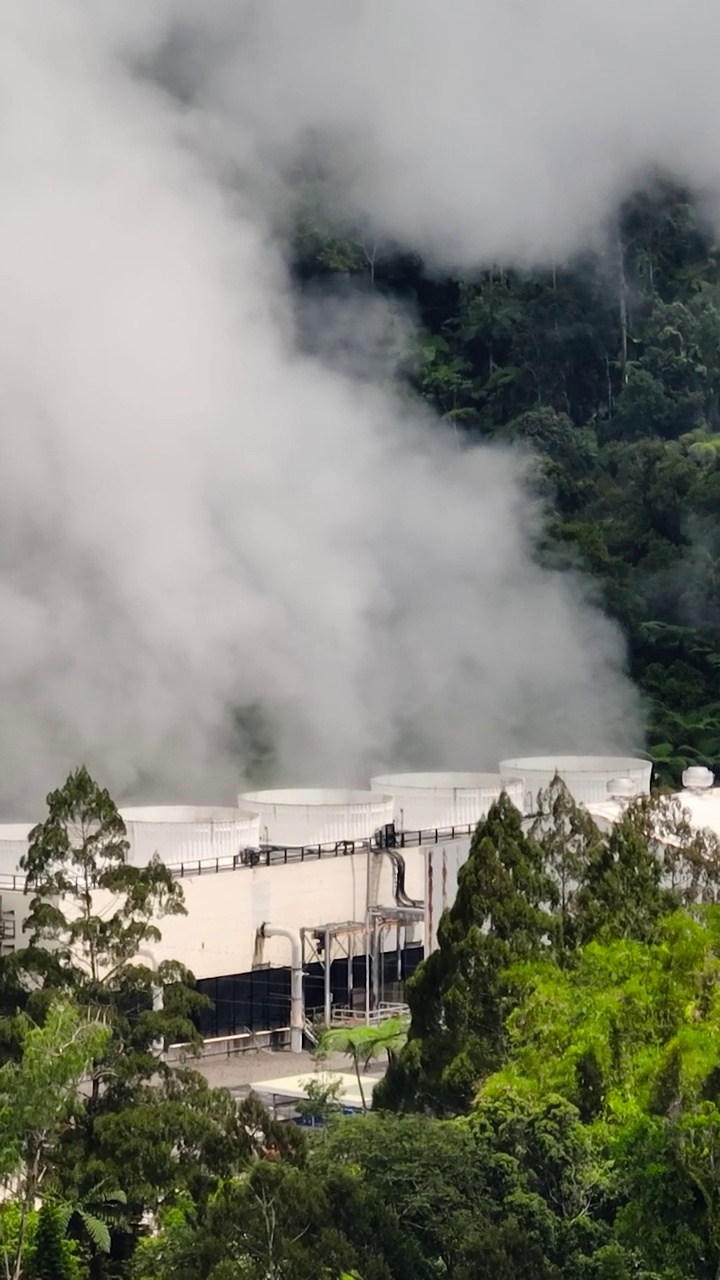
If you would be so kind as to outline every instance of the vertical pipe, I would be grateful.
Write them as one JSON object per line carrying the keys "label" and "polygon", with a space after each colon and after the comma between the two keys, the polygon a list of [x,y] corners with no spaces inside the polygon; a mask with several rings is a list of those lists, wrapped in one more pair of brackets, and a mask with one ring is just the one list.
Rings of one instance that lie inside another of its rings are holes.
{"label": "vertical pipe", "polygon": [[324,935],[324,954],[325,958],[324,981],[324,1019],[326,1027],[330,1027],[331,1021],[331,966],[332,962],[331,947],[331,937],[330,930],[326,929]]}
{"label": "vertical pipe", "polygon": [[371,844],[369,844],[366,855],[366,894],[365,917],[365,1024],[370,1025],[370,998],[371,976],[370,937],[370,871],[371,861],[374,855]]}
{"label": "vertical pipe", "polygon": [[291,1041],[291,1053],[302,1053],[304,1027],[303,969],[302,964],[302,941],[299,931],[291,928],[264,923],[258,932],[261,937],[283,937],[291,942],[291,1010],[290,1019]]}
{"label": "vertical pipe", "polygon": [[371,982],[372,990],[372,1008],[375,1009],[377,1005],[379,984],[378,963],[378,924],[377,920],[374,916],[372,930],[372,964],[371,968],[372,976]]}
{"label": "vertical pipe", "polygon": [[[164,992],[161,984],[154,983],[151,990],[153,1012],[162,1012],[164,1008]],[[139,948],[137,955],[146,960],[156,974],[158,970],[158,962],[153,952],[147,948]],[[164,1041],[160,1039],[153,1042],[151,1051],[162,1061],[164,1057]]]}
{"label": "vertical pipe", "polygon": [[369,912],[366,913],[365,934],[365,1019],[366,1025],[370,1025],[370,998],[371,976],[371,959],[370,952],[371,946],[370,941]]}

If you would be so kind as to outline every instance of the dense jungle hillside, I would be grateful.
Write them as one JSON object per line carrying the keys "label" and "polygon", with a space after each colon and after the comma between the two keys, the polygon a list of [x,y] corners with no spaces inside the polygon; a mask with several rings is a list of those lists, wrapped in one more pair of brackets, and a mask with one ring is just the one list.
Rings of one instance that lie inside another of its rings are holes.
{"label": "dense jungle hillside", "polygon": [[648,746],[662,782],[676,781],[688,762],[720,769],[720,258],[710,225],[692,194],[667,185],[636,196],[622,208],[605,250],[548,270],[523,271],[498,265],[472,278],[437,278],[418,261],[400,256],[364,235],[337,239],[310,206],[297,235],[295,276],[307,286],[344,277],[411,304],[420,318],[420,336],[407,374],[415,391],[465,437],[527,442],[541,458],[548,505],[547,540],[537,553],[553,563],[576,564],[592,576],[607,611],[619,621],[627,638],[631,673],[648,701]]}

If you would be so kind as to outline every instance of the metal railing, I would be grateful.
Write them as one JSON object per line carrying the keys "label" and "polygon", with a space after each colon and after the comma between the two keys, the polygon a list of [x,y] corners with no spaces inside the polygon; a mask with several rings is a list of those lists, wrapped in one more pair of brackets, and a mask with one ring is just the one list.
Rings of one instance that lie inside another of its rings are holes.
{"label": "metal railing", "polygon": [[25,875],[0,875],[0,889],[14,891],[23,893],[25,890]]}
{"label": "metal railing", "polygon": [[[166,863],[167,869],[178,879],[301,862],[310,862],[330,858],[350,856],[357,852],[379,851],[384,847],[373,840],[340,841],[330,844],[301,846],[250,848],[239,850],[237,854],[177,863]],[[396,831],[392,848],[410,848],[437,844],[470,836],[474,833],[477,824],[411,831]],[[25,875],[0,875],[0,890],[25,893]]]}
{"label": "metal railing", "polygon": [[409,1008],[406,1004],[381,1002],[376,1007],[368,1012],[362,1009],[338,1006],[333,1007],[331,1014],[331,1026],[345,1026],[364,1025],[377,1026],[391,1018],[409,1016]]}
{"label": "metal railing", "polygon": [[246,1052],[271,1050],[280,1047],[285,1047],[290,1041],[291,1030],[288,1025],[274,1028],[248,1029],[239,1033],[232,1033],[222,1036],[204,1037],[200,1045],[181,1042],[173,1043],[168,1046],[167,1053],[168,1060],[174,1061],[188,1057],[204,1059],[222,1056],[227,1057]]}
{"label": "metal railing", "polygon": [[[285,847],[271,847],[241,850],[231,858],[202,859],[196,862],[170,863],[167,867],[175,877],[180,878],[251,868],[264,867],[348,856],[358,852],[381,849],[374,840],[357,840],[307,846]],[[429,829],[412,832],[396,832],[394,848],[422,847],[470,836],[474,833],[477,824]]]}

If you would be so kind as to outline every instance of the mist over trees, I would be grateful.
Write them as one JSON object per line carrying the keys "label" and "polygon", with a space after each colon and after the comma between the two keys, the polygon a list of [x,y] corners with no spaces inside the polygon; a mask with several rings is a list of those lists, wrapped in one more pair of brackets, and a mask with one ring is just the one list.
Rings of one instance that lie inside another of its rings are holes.
{"label": "mist over trees", "polygon": [[[332,290],[339,274],[416,310],[421,330],[404,348],[403,365],[409,385],[455,430],[459,441],[509,442],[528,452],[526,484],[546,502],[546,521],[535,552],[547,566],[578,566],[591,577],[604,608],[620,623],[627,639],[631,672],[646,700],[650,750],[660,782],[677,782],[688,763],[720,768],[720,254],[710,222],[691,192],[658,182],[620,207],[603,248],[542,270],[524,271],[498,266],[463,277],[427,275],[421,262],[377,245],[371,274],[356,238],[309,238],[304,222],[296,244],[296,273],[303,288],[322,278]],[[322,225],[321,204],[315,210],[316,228]]]}
{"label": "mist over trees", "polygon": [[[148,0],[143,4],[9,0],[3,31],[2,433],[0,805],[35,813],[38,796],[81,757],[112,779],[112,795],[81,767],[50,795],[23,865],[31,911],[23,947],[0,959],[0,1270],[7,1280],[719,1280],[720,1262],[720,844],[663,797],[634,801],[607,835],[553,783],[530,830],[504,797],[479,825],[437,944],[407,984],[409,1017],[325,1034],[318,1055],[340,1048],[357,1074],[364,1114],[346,1118],[317,1078],[305,1110],[323,1123],[310,1132],[272,1118],[252,1095],[240,1101],[191,1069],[203,999],[185,966],[151,958],[165,917],[185,912],[180,885],[160,862],[133,867],[116,801],[132,792],[227,798],[244,778],[347,785],[383,758],[387,767],[492,766],[511,749],[599,750],[648,745],[658,782],[675,785],[689,763],[720,771],[720,285],[717,56],[720,10],[712,0],[684,4],[457,1],[449,17],[434,0],[389,0],[381,7],[310,0]],[[382,1054],[390,1064],[370,1103],[362,1066]],[[181,1040],[189,1061],[169,1063],[163,1050]]]}
{"label": "mist over trees", "polygon": [[[11,1280],[249,1280],[358,1277],[362,1280],[518,1280],[716,1280],[720,1263],[720,1208],[715,1177],[720,1150],[720,846],[712,836],[692,830],[676,802],[656,797],[635,802],[607,836],[556,782],[529,831],[504,798],[479,825],[454,905],[439,924],[438,947],[409,982],[410,1027],[337,1038],[361,1075],[363,1061],[386,1051],[391,1063],[368,1114],[340,1119],[331,1097],[308,1100],[327,1123],[312,1134],[270,1119],[253,1097],[240,1104],[187,1067],[170,1066],[157,1055],[168,1039],[197,1042],[194,1020],[202,1002],[183,966],[146,962],[165,915],[184,911],[180,889],[161,865],[130,867],[123,825],[112,798],[81,768],[48,798],[48,815],[33,832],[25,866],[31,905],[27,947],[0,962],[0,1174],[7,1198],[0,1210],[0,1249]],[[350,238],[330,234],[317,209],[314,239],[297,232],[295,267],[299,302],[320,288],[324,308],[340,287],[368,293],[384,325],[395,315],[393,369],[401,368],[408,396],[426,401],[463,440],[501,441],[523,451],[528,498],[546,504],[534,554],[546,566],[580,565],[627,636],[634,675],[648,702],[651,750],[660,782],[673,782],[688,762],[718,767],[720,642],[714,562],[720,506],[720,400],[718,260],[715,244],[689,194],[666,186],[630,200],[619,215],[612,249],[540,273],[495,268],[469,279],[429,276],[421,263],[379,243],[369,254]],[[240,726],[263,761],[272,753],[258,705]],[[91,887],[113,891],[113,913],[96,913]],[[411,305],[422,322],[416,332],[401,319]]]}

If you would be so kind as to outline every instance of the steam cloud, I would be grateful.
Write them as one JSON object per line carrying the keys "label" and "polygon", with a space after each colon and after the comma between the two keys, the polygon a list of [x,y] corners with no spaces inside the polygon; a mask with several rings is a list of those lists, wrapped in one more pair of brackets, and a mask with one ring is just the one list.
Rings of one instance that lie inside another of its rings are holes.
{"label": "steam cloud", "polygon": [[361,783],[373,765],[494,766],[504,751],[554,748],[603,750],[638,745],[638,701],[622,674],[622,640],[573,579],[537,569],[530,548],[540,515],[528,507],[515,456],[487,448],[465,451],[393,386],[386,325],[407,325],[376,300],[319,302],[298,313],[279,246],[295,196],[292,166],[313,147],[335,174],[336,212],[444,266],[559,257],[600,235],[612,204],[642,175],[661,164],[715,192],[719,102],[714,65],[720,10],[698,2],[690,22],[681,3],[457,0],[448,11],[430,0],[280,2],[7,0],[0,53],[2,503],[0,507],[0,802],[8,818],[32,817],[45,790],[83,758],[119,796],[227,802],[237,791],[238,763],[230,752],[232,708],[259,701],[270,717],[283,782]]}

